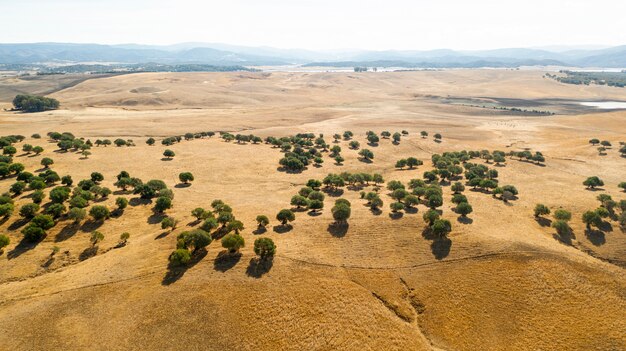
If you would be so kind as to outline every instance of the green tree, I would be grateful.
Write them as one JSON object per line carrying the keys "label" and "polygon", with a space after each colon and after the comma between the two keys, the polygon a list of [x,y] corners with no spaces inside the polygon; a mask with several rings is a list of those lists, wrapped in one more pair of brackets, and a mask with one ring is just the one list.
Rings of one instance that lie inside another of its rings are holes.
{"label": "green tree", "polygon": [[211,243],[212,239],[210,235],[206,231],[199,229],[194,229],[196,230],[182,232],[177,239],[177,244],[178,248],[190,249],[194,252],[203,249]]}
{"label": "green tree", "polygon": [[172,265],[175,265],[180,266],[185,265],[190,262],[191,259],[191,255],[189,250],[185,249],[177,249],[171,253],[169,257],[169,260]]}
{"label": "green tree", "polygon": [[589,177],[583,182],[583,186],[584,185],[588,188],[594,189],[596,187],[605,185],[604,184],[604,183],[600,178],[596,176],[591,176],[593,177]]}
{"label": "green tree", "polygon": [[473,211],[473,209],[471,205],[469,203],[465,202],[460,202],[456,207],[456,212],[462,216],[463,217],[465,217]]}
{"label": "green tree", "polygon": [[359,151],[359,154],[364,160],[369,161],[374,158],[374,154],[368,149],[363,149]]}
{"label": "green tree", "polygon": [[50,215],[37,214],[39,215],[37,215],[31,219],[31,224],[36,226],[45,230],[52,228],[55,224],[53,217]]}
{"label": "green tree", "polygon": [[566,220],[557,220],[552,223],[552,227],[556,229],[557,233],[562,236],[562,235],[569,234],[571,230]]}
{"label": "green tree", "polygon": [[129,203],[127,199],[123,197],[117,197],[116,200],[116,204],[119,210],[122,211],[126,208],[127,208],[128,204]]}
{"label": "green tree", "polygon": [[90,176],[90,178],[95,184],[99,184],[100,182],[104,180],[104,176],[101,173],[97,172],[92,172]]}
{"label": "green tree", "polygon": [[53,164],[54,164],[54,161],[50,158],[46,158],[48,157],[44,158],[40,161],[41,165],[45,167],[46,169]]}
{"label": "green tree", "polygon": [[602,221],[602,219],[600,215],[595,211],[586,211],[582,216],[582,222],[586,224],[586,228],[590,231],[592,225],[597,227],[601,225]]}
{"label": "green tree", "polygon": [[76,224],[81,222],[86,216],[86,211],[84,208],[74,207],[69,210],[68,214],[68,218],[74,222]]}
{"label": "green tree", "polygon": [[171,208],[172,206],[172,201],[169,197],[160,196],[156,201],[154,208],[155,212],[162,213],[166,210]]}
{"label": "green tree", "polygon": [[104,234],[98,231],[94,231],[91,233],[90,240],[92,247],[96,247],[98,243],[104,240]]}
{"label": "green tree", "polygon": [[430,209],[423,214],[423,218],[425,222],[427,222],[429,226],[432,226],[436,220],[438,220],[440,217],[438,212],[434,210]]}
{"label": "green tree", "polygon": [[556,220],[559,220],[567,222],[571,219],[571,212],[568,211],[563,209],[558,209],[554,211],[554,215],[553,215]]}
{"label": "green tree", "polygon": [[395,132],[392,137],[393,138],[393,142],[396,144],[398,144],[400,142],[401,138],[401,134],[397,132]]}
{"label": "green tree", "polygon": [[191,181],[194,181],[194,177],[192,173],[190,172],[183,172],[179,174],[179,179],[182,183],[187,184]]}
{"label": "green tree", "polygon": [[295,215],[291,210],[287,209],[283,209],[278,212],[276,218],[279,222],[280,221],[283,226],[287,224],[289,222],[291,222],[295,220]]}
{"label": "green tree", "polygon": [[46,234],[45,230],[39,227],[33,225],[29,225],[23,229],[22,232],[23,235],[25,240],[31,242],[37,242],[42,239],[46,236]]}
{"label": "green tree", "polygon": [[202,230],[209,232],[214,229],[218,227],[218,222],[216,218],[212,217],[209,217],[205,219],[200,227]]}
{"label": "green tree", "polygon": [[451,189],[453,192],[457,194],[462,192],[465,190],[465,186],[460,182],[454,182],[456,183],[452,184]]}
{"label": "green tree", "polygon": [[259,256],[261,260],[267,260],[273,258],[276,252],[276,246],[271,238],[257,238],[254,243],[254,250],[255,254]]}
{"label": "green tree", "polygon": [[244,229],[244,226],[242,222],[234,219],[227,224],[227,228],[228,232],[234,231],[235,233],[236,234],[237,234]]}
{"label": "green tree", "polygon": [[404,209],[405,205],[403,203],[399,202],[394,202],[390,204],[390,208],[393,213],[395,213],[403,209]]}
{"label": "green tree", "polygon": [[259,228],[265,228],[269,223],[269,219],[267,216],[263,215],[259,215],[256,217],[256,221],[257,223]]}
{"label": "green tree", "polygon": [[123,232],[120,236],[120,245],[122,245],[122,246],[126,244],[130,236],[130,233],[126,232]]}
{"label": "green tree", "polygon": [[23,192],[26,187],[26,183],[22,181],[18,181],[14,183],[11,186],[9,191],[15,195],[19,195],[23,193]]}
{"label": "green tree", "polygon": [[166,149],[163,153],[163,157],[164,155],[167,159],[171,159],[175,156],[175,152],[169,149]]}
{"label": "green tree", "polygon": [[551,211],[550,210],[546,205],[541,204],[537,204],[534,209],[534,216],[537,217],[550,214]]}
{"label": "green tree", "polygon": [[28,203],[30,204],[26,204],[21,207],[19,212],[20,216],[24,217],[25,218],[33,218],[39,211],[40,207],[38,204],[34,203]]}
{"label": "green tree", "polygon": [[90,209],[89,214],[95,221],[102,221],[110,217],[110,213],[109,209],[105,206],[101,205],[95,205]]}
{"label": "green tree", "polygon": [[296,195],[291,198],[291,202],[290,204],[297,207],[297,209],[299,209],[303,207],[308,207],[309,203],[308,199],[300,195]]}
{"label": "green tree", "polygon": [[1,234],[0,235],[0,254],[2,254],[4,250],[4,248],[8,246],[10,243],[10,239],[7,235]]}
{"label": "green tree", "polygon": [[64,214],[67,210],[65,206],[63,204],[59,203],[52,203],[45,209],[45,213],[51,215],[55,218],[57,218]]}
{"label": "green tree", "polygon": [[449,221],[445,219],[439,219],[435,220],[431,227],[432,233],[440,237],[444,237],[451,231],[452,227],[450,221]]}
{"label": "green tree", "polygon": [[333,217],[337,223],[346,223],[348,219],[349,219],[351,214],[351,210],[350,206],[345,204],[346,203],[338,203],[340,204],[335,204],[331,210]]}
{"label": "green tree", "polygon": [[396,168],[402,169],[407,166],[407,160],[405,159],[401,159],[396,162],[395,167]]}
{"label": "green tree", "polygon": [[167,230],[165,229],[171,228],[171,230],[174,230],[176,227],[178,222],[175,218],[171,217],[164,217],[161,221],[161,229]]}
{"label": "green tree", "polygon": [[222,245],[225,249],[228,249],[229,253],[232,254],[238,253],[241,248],[245,246],[245,242],[244,238],[240,235],[236,234],[227,234],[227,235],[223,237],[221,241]]}

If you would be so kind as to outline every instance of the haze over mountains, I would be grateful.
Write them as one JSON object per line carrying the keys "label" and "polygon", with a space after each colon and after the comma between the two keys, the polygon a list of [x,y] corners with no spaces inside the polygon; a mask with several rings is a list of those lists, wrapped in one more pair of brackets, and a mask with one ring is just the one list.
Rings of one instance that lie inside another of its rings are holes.
{"label": "haze over mountains", "polygon": [[318,51],[298,49],[281,49],[269,47],[252,47],[221,44],[197,43],[186,43],[164,46],[141,45],[135,44],[112,45],[56,43],[26,43],[22,44],[0,44],[0,64],[57,64],[90,62],[109,63],[145,63],[178,64],[188,63],[218,65],[240,65],[251,66],[274,65],[342,66],[415,67],[513,67],[539,65],[609,68],[626,68],[626,45],[607,48],[578,48],[574,47],[534,48],[511,48],[475,51],[458,51],[447,49],[422,51],[416,50],[390,50],[382,51],[360,50]]}

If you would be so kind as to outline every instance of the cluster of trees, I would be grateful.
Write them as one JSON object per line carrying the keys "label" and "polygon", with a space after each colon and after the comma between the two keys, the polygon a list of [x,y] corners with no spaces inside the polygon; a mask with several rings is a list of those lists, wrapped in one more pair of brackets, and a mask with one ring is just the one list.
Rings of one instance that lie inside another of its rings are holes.
{"label": "cluster of trees", "polygon": [[559,72],[566,75],[565,76],[561,76],[550,74],[546,74],[547,77],[554,79],[562,83],[580,85],[582,84],[587,85],[591,84],[606,85],[616,87],[626,87],[626,74],[623,72],[580,72],[564,70]]}
{"label": "cluster of trees", "polygon": [[[626,227],[626,200],[617,201],[613,200],[611,196],[607,194],[599,194],[596,199],[600,202],[600,206],[594,210],[589,210],[584,212],[581,217],[582,221],[586,226],[587,230],[591,230],[593,226],[599,229],[607,218],[612,218],[617,220],[622,227]],[[569,223],[572,217],[571,212],[560,208],[554,211],[553,216],[555,220],[552,225],[557,231],[558,235],[566,235],[572,232]],[[548,215],[552,212],[549,207],[543,204],[537,204],[534,209],[534,216],[537,218]],[[620,209],[620,215],[618,216],[615,211],[616,207]]]}
{"label": "cluster of trees", "polygon": [[[387,188],[390,192],[390,197],[396,201],[389,205],[391,210],[394,213],[406,208],[409,209],[421,203],[434,210],[443,205],[443,195],[442,188],[437,184],[430,184],[420,179],[411,179],[408,184],[408,188],[401,182],[396,180],[392,180],[387,183]],[[377,196],[365,194],[364,198],[368,200],[373,197],[372,203],[374,203]]]}
{"label": "cluster of trees", "polygon": [[[601,141],[597,138],[593,138],[589,140],[589,143],[594,146],[599,145],[597,149],[600,155],[606,155],[606,150],[612,148],[612,145],[610,141],[606,140]],[[626,143],[622,141],[623,142],[619,142],[620,146],[619,152],[622,157],[626,156]]]}
{"label": "cluster of trees", "polygon": [[473,151],[462,151],[460,152],[446,152],[441,155],[437,154],[432,155],[431,159],[435,168],[433,171],[426,171],[423,176],[426,181],[430,183],[437,182],[440,178],[443,182],[455,180],[459,180],[464,169],[464,175],[467,181],[467,185],[475,189],[479,188],[484,191],[491,191],[493,196],[507,202],[516,198],[518,191],[513,185],[509,185],[499,186],[498,178],[499,172],[495,169],[491,169],[484,165],[467,161],[474,158],[488,158],[487,155],[502,155],[498,150],[492,153]]}
{"label": "cluster of trees", "polygon": [[249,142],[256,144],[260,143],[264,140],[261,137],[253,135],[254,134],[246,135],[238,134],[234,135],[230,133],[225,132],[221,132],[221,137],[224,141],[229,142],[233,140],[240,144],[245,144]]}
{"label": "cluster of trees", "polygon": [[[8,135],[0,137],[0,148],[2,151],[0,155],[0,179],[4,179],[11,176],[15,176],[20,174],[25,169],[24,165],[20,163],[14,162],[13,157],[17,152],[17,148],[13,145],[24,140],[26,137],[19,135]],[[32,152],[32,145],[30,149]]]}
{"label": "cluster of trees", "polygon": [[42,111],[58,109],[60,105],[59,101],[55,99],[41,96],[18,94],[13,100],[13,105],[15,110],[27,112],[42,112]]}
{"label": "cluster of trees", "polygon": [[[17,174],[17,181],[11,185],[10,190],[15,196],[27,191],[32,191],[31,198],[33,202],[25,204],[19,209],[19,215],[30,222],[22,231],[25,241],[37,242],[45,236],[47,230],[51,228],[63,217],[72,220],[76,224],[82,221],[87,215],[87,209],[90,201],[99,198],[107,198],[111,193],[110,189],[99,185],[104,178],[101,173],[93,172],[90,178],[82,180],[72,189],[73,181],[70,175],[61,177],[53,170],[48,169],[36,176],[29,172],[24,171]],[[8,193],[0,197],[0,217],[10,217],[14,210],[14,202]],[[96,221],[102,221],[110,217],[111,213],[107,207],[102,205],[94,205],[89,210],[88,214]],[[121,211],[128,206],[128,200],[120,196],[115,200],[118,207],[117,211]],[[48,193],[49,203],[42,207],[40,205],[46,197],[45,189],[60,181],[62,185],[53,187]],[[66,205],[66,201],[69,206],[69,211]]]}
{"label": "cluster of trees", "polygon": [[316,212],[323,209],[325,196],[321,191],[319,191],[321,184],[319,180],[310,179],[305,187],[301,188],[297,195],[292,196],[290,204],[296,207],[297,210],[304,209],[308,209],[315,213]]}
{"label": "cluster of trees", "polygon": [[[165,146],[170,146],[183,140],[201,139],[202,138],[209,137],[209,138],[215,135],[215,132],[198,132],[194,133],[188,132],[183,135],[179,135],[167,137],[161,140],[161,144]],[[152,146],[156,144],[156,139],[150,136],[146,141],[146,145]]]}
{"label": "cluster of trees", "polygon": [[404,167],[409,167],[407,168],[412,169],[418,166],[423,165],[423,161],[416,159],[418,158],[412,157],[407,157],[409,158],[404,158],[397,161],[395,165],[395,167],[400,169],[404,169]]}
{"label": "cluster of trees", "polygon": [[369,186],[371,181],[377,186],[385,181],[381,175],[377,173],[372,174],[366,173],[355,173],[343,172],[339,174],[329,173],[321,182],[326,188],[331,190],[335,190],[340,187],[344,187],[346,185],[358,187]]}
{"label": "cluster of trees", "polygon": [[[232,255],[238,254],[240,249],[245,246],[245,240],[240,233],[244,228],[244,223],[236,219],[230,206],[221,200],[214,200],[211,204],[212,211],[201,208],[197,208],[191,211],[193,216],[202,222],[199,228],[180,233],[177,238],[177,248],[169,255],[169,261],[175,265],[183,265],[188,263],[199,250],[204,250],[213,240],[215,236],[222,236],[221,245]],[[270,238],[262,238],[255,241],[254,248],[255,253],[263,259],[268,259],[274,256],[276,247]],[[175,228],[177,221],[171,217],[165,217],[161,223],[162,229]],[[264,215],[258,215],[257,219],[258,225],[263,228],[269,224],[269,219]],[[285,216],[281,212],[276,216],[278,220],[286,222],[295,219],[293,214]]]}

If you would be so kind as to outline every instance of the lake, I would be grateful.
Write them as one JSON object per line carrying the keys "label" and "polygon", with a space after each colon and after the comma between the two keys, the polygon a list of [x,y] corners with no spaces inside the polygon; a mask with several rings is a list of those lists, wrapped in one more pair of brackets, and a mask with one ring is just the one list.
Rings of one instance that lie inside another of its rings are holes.
{"label": "lake", "polygon": [[626,109],[626,102],[612,101],[601,101],[599,102],[581,102],[580,104],[584,106],[593,107],[601,109]]}

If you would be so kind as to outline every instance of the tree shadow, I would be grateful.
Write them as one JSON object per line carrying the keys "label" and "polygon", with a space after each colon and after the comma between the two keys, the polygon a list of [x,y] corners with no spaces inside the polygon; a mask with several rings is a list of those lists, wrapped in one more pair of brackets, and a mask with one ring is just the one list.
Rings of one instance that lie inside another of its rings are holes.
{"label": "tree shadow", "polygon": [[115,195],[119,196],[120,195],[127,195],[132,193],[131,191],[127,190],[126,191],[122,190],[115,190],[117,191],[113,191],[112,194]]}
{"label": "tree shadow", "polygon": [[170,232],[171,231],[165,231],[156,236],[154,240],[159,240],[168,236]]}
{"label": "tree shadow", "polygon": [[309,211],[308,210],[307,214],[312,217],[316,217],[321,215],[323,213],[318,211],[311,211],[313,210]]}
{"label": "tree shadow", "polygon": [[135,207],[141,205],[148,205],[152,203],[152,200],[150,199],[144,199],[140,197],[134,197],[136,198],[131,198],[129,201],[129,205]]}
{"label": "tree shadow", "polygon": [[374,162],[370,159],[360,158],[358,158],[359,161],[363,163],[370,164]]}
{"label": "tree shadow", "polygon": [[147,223],[152,225],[156,224],[161,223],[162,220],[167,217],[165,214],[161,213],[153,213],[152,215],[148,217],[147,222]]}
{"label": "tree shadow", "polygon": [[43,239],[42,237],[42,239],[36,242],[32,242],[25,240],[27,239],[22,239],[19,244],[10,251],[7,254],[7,259],[11,260],[20,256],[26,252],[35,248]]}
{"label": "tree shadow", "polygon": [[330,224],[329,223],[327,230],[329,233],[335,237],[340,238],[344,237],[346,235],[349,228],[349,223],[346,223],[348,222],[342,223],[335,222]]}
{"label": "tree shadow", "polygon": [[603,191],[606,189],[598,187],[592,188],[588,187],[586,188],[585,189],[585,190],[595,192],[599,191]]}
{"label": "tree shadow", "polygon": [[562,243],[566,245],[571,246],[572,244],[572,240],[576,238],[575,235],[572,230],[568,230],[561,233],[555,233],[553,234],[553,238]]}
{"label": "tree shadow", "polygon": [[100,247],[96,246],[91,246],[83,250],[79,255],[79,260],[82,261],[86,260],[97,255],[98,249]]}
{"label": "tree shadow", "polygon": [[599,230],[590,230],[588,229],[584,231],[587,238],[592,244],[596,246],[600,246],[606,243],[605,233]]}
{"label": "tree shadow", "polygon": [[413,214],[418,213],[418,208],[416,207],[406,207],[406,205],[404,211],[408,214]]}
{"label": "tree shadow", "polygon": [[29,222],[29,219],[25,218],[20,218],[22,219],[17,220],[10,225],[9,226],[7,229],[13,231],[17,230],[25,225]]}
{"label": "tree shadow", "polygon": [[232,268],[241,260],[242,254],[240,253],[231,254],[226,250],[224,250],[219,252],[214,261],[214,268],[216,271],[225,272]]}
{"label": "tree shadow", "polygon": [[552,222],[550,219],[542,217],[535,217],[535,220],[540,226],[545,227],[550,227],[552,223]]}
{"label": "tree shadow", "polygon": [[473,223],[473,219],[468,217],[459,216],[457,219],[458,222],[462,224],[471,224]]}
{"label": "tree shadow", "polygon": [[601,231],[606,232],[612,232],[613,230],[613,226],[607,221],[603,221],[598,225],[598,229]]}
{"label": "tree shadow", "polygon": [[187,188],[191,186],[193,184],[189,183],[179,183],[175,185],[175,188]]}
{"label": "tree shadow", "polygon": [[256,278],[261,278],[262,276],[270,271],[273,265],[273,259],[269,258],[264,260],[255,257],[250,260],[249,265],[246,270],[246,274],[251,277]]}
{"label": "tree shadow", "polygon": [[452,241],[447,237],[437,237],[431,244],[431,251],[436,259],[439,260],[443,259],[449,255],[452,243]]}
{"label": "tree shadow", "polygon": [[81,226],[81,231],[84,232],[91,232],[101,227],[104,223],[104,221],[102,220],[100,221],[88,220]]}
{"label": "tree shadow", "polygon": [[162,280],[161,284],[166,286],[174,283],[184,276],[186,271],[196,265],[200,261],[207,255],[206,249],[200,249],[192,253],[191,258],[188,264],[182,266],[176,265],[170,262],[168,265],[168,270]]}
{"label": "tree shadow", "polygon": [[279,225],[277,225],[273,227],[273,231],[280,234],[288,232],[292,230],[293,228],[294,227],[290,224],[281,225],[283,224]]}
{"label": "tree shadow", "polygon": [[370,208],[370,212],[374,215],[376,216],[380,216],[382,214],[382,210],[379,208]]}
{"label": "tree shadow", "polygon": [[344,194],[344,190],[339,188],[323,188],[322,191],[331,197],[338,197],[343,195]]}
{"label": "tree shadow", "polygon": [[390,214],[389,212],[389,217],[394,220],[401,219],[404,215],[404,213],[402,212],[391,212]]}
{"label": "tree shadow", "polygon": [[171,161],[174,159],[172,158],[163,157],[162,159],[161,157],[161,161]]}
{"label": "tree shadow", "polygon": [[55,256],[49,256],[47,260],[42,264],[41,265],[42,268],[46,268],[46,269],[51,266],[54,262],[56,258]]}
{"label": "tree shadow", "polygon": [[265,227],[257,227],[257,229],[252,232],[252,233],[256,235],[260,235],[265,233],[267,232],[267,228]]}
{"label": "tree shadow", "polygon": [[302,168],[304,169],[298,170],[294,170],[286,168],[286,167],[281,166],[277,168],[277,171],[282,172],[289,174],[299,174],[308,169],[307,167]]}
{"label": "tree shadow", "polygon": [[196,219],[192,221],[187,223],[187,226],[192,226],[192,227],[197,225],[201,223],[203,221],[199,219]]}
{"label": "tree shadow", "polygon": [[61,230],[55,237],[54,240],[56,242],[60,242],[68,239],[72,237],[77,233],[80,226],[80,225],[72,223],[67,225],[63,228]]}

